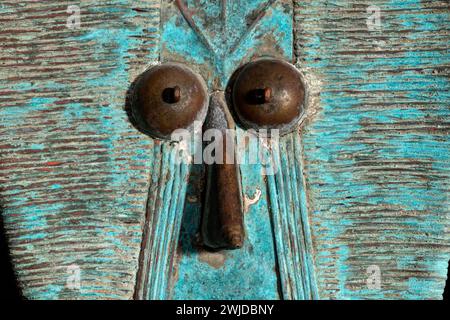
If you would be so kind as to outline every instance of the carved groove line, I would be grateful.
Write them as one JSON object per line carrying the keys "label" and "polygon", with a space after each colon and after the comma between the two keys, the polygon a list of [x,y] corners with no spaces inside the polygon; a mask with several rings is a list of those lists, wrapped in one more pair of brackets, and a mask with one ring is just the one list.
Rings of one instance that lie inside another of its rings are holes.
{"label": "carved groove line", "polygon": [[145,225],[135,295],[135,299],[148,299],[152,300],[159,299],[167,299],[170,291],[169,280],[173,270],[173,263],[177,248],[189,172],[189,164],[178,164],[175,158],[174,146],[164,142],[160,148],[154,148],[155,156],[154,169],[150,186]]}
{"label": "carved groove line", "polygon": [[278,169],[274,175],[269,175],[267,180],[271,214],[273,221],[277,254],[278,258],[283,298],[288,299],[318,299],[317,286],[315,276],[312,242],[306,200],[306,192],[304,187],[301,160],[301,148],[300,139],[297,133],[293,133],[281,138],[279,149],[272,149],[271,157],[274,165]]}
{"label": "carved groove line", "polygon": [[[190,26],[196,33],[203,44],[207,47],[209,51],[215,55],[217,55],[214,46],[210,41],[204,32],[198,26],[194,20],[190,11],[188,7],[183,0],[176,0],[176,4],[181,13]],[[270,0],[261,10],[260,12],[245,32],[229,47],[228,51],[222,53],[222,56],[233,53],[240,46],[243,41],[248,35],[256,26],[259,21],[265,16],[268,10],[273,4],[277,0]],[[221,16],[222,24],[225,34],[227,31],[227,0],[221,0]]]}

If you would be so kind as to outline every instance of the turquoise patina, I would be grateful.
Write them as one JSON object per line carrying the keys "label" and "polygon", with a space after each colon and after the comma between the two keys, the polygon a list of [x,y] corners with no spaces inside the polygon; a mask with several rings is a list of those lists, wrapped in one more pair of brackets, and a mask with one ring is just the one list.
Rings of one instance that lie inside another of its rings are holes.
{"label": "turquoise patina", "polygon": [[[33,299],[123,299],[138,298],[161,299],[239,298],[280,299],[365,299],[369,298],[438,299],[442,297],[449,256],[449,121],[449,17],[447,1],[376,1],[381,24],[372,30],[367,24],[373,14],[374,1],[348,0],[318,1],[256,0],[248,1],[82,1],[80,28],[67,28],[67,5],[57,1],[0,3],[0,17],[4,28],[0,58],[0,205],[13,263],[25,297]],[[168,61],[184,62],[203,75],[211,90],[224,90],[231,75],[240,65],[260,56],[271,56],[293,62],[309,80],[311,98],[309,112],[299,131],[281,138],[280,147],[266,154],[281,168],[275,175],[263,177],[261,166],[241,165],[242,184],[246,203],[247,242],[242,250],[211,253],[196,245],[203,178],[202,165],[179,165],[172,159],[173,144],[149,138],[134,128],[127,114],[127,91],[134,79],[150,65]],[[73,266],[80,271],[80,286],[70,286]],[[379,270],[380,286],[370,284],[372,266]]]}

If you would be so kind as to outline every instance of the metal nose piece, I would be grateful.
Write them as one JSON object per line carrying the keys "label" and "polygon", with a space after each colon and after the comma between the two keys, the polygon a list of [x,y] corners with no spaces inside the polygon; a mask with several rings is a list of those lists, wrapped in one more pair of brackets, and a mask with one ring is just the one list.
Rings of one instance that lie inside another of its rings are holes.
{"label": "metal nose piece", "polygon": [[224,92],[218,91],[211,94],[209,110],[203,128],[204,132],[209,129],[216,129],[214,138],[220,140],[215,142],[222,152],[216,152],[214,158],[215,162],[207,164],[206,174],[207,174],[201,231],[204,245],[214,249],[236,249],[242,247],[244,242],[243,210],[239,168],[236,163],[235,154],[235,145],[234,130],[231,131],[226,129],[235,129],[235,123],[228,109],[225,101]]}

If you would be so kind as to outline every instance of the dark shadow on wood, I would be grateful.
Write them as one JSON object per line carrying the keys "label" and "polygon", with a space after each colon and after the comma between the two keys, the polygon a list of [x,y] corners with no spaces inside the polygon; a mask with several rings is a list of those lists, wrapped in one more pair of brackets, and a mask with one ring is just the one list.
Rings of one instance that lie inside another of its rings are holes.
{"label": "dark shadow on wood", "polygon": [[448,266],[447,279],[446,284],[443,295],[443,299],[446,300],[450,300],[450,261],[449,259]]}
{"label": "dark shadow on wood", "polygon": [[127,91],[125,101],[124,109],[128,117],[131,124],[139,131],[145,134],[148,134],[144,132],[138,127],[138,126],[136,121],[133,116],[132,112],[132,108],[135,91],[136,89],[136,85],[142,76],[142,74],[141,74],[131,83]]}
{"label": "dark shadow on wood", "polygon": [[193,165],[190,173],[186,197],[179,239],[179,249],[183,254],[187,254],[199,251],[203,249],[201,244],[200,233],[201,216],[203,199],[204,179],[204,165]]}
{"label": "dark shadow on wood", "polygon": [[23,298],[22,294],[15,275],[9,251],[3,219],[3,209],[0,205],[0,270],[1,296],[1,300],[16,301],[22,300]]}

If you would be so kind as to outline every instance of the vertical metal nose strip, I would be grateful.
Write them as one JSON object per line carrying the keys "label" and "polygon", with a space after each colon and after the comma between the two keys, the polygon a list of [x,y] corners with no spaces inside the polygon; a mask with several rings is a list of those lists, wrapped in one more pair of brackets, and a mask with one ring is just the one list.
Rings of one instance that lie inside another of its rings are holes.
{"label": "vertical metal nose strip", "polygon": [[203,127],[204,132],[209,129],[216,129],[220,134],[214,137],[222,140],[220,144],[223,149],[222,155],[216,155],[216,163],[206,165],[206,187],[204,195],[202,224],[201,229],[202,239],[205,246],[215,249],[236,249],[242,247],[244,242],[243,209],[239,167],[236,163],[236,153],[234,131],[227,131],[227,129],[235,129],[235,124],[227,106],[225,100],[224,92],[218,91],[211,95],[208,114]]}

